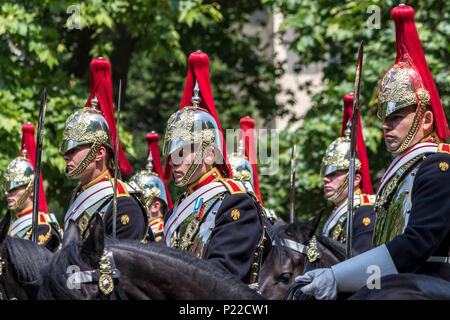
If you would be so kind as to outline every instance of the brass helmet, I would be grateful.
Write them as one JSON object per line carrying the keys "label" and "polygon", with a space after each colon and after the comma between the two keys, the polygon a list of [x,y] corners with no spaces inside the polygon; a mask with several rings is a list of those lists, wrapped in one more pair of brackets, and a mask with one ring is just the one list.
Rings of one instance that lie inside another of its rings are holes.
{"label": "brass helmet", "polygon": [[165,135],[163,151],[163,156],[167,159],[170,155],[173,162],[182,161],[177,156],[175,151],[185,148],[187,150],[191,150],[191,146],[195,146],[195,157],[188,171],[181,181],[177,186],[185,186],[200,164],[202,163],[203,153],[208,146],[213,146],[216,150],[214,164],[223,164],[223,146],[220,131],[214,118],[205,109],[201,108],[195,103],[193,98],[193,106],[185,107],[170,116]]}
{"label": "brass helmet", "polygon": [[27,158],[25,152],[24,156],[20,156],[14,159],[8,166],[4,175],[2,183],[2,188],[6,191],[10,191],[14,189],[19,187],[26,186],[25,192],[23,194],[15,203],[10,206],[10,209],[15,210],[22,204],[29,195],[33,189],[34,177],[34,170],[32,165]]}
{"label": "brass helmet", "polygon": [[151,132],[146,135],[146,139],[148,142],[148,154],[145,169],[141,170],[132,176],[129,181],[130,186],[140,191],[144,197],[145,204],[148,208],[152,204],[155,198],[157,198],[163,201],[168,209],[172,207],[172,203],[165,182],[161,179],[162,173],[162,167],[159,154],[158,142],[159,138],[158,134],[154,132]]}
{"label": "brass helmet", "polygon": [[245,155],[244,144],[243,140],[240,139],[237,152],[230,155],[228,159],[232,170],[232,178],[237,180],[250,181],[253,187],[254,180],[253,182],[253,169],[249,162],[248,158]]}
{"label": "brass helmet", "polygon": [[[25,191],[17,201],[8,207],[13,210],[19,208],[32,192],[34,183],[34,164],[36,151],[35,130],[34,125],[28,122],[22,125],[22,137],[21,146],[19,154],[19,157],[15,158],[8,166],[5,174],[2,180],[2,187],[5,191],[9,191],[19,187],[26,186]],[[46,199],[42,181],[42,176],[41,174],[39,188],[39,211],[47,213],[48,212]]]}
{"label": "brass helmet", "polygon": [[[346,176],[344,180],[336,191],[328,200],[332,201],[338,198],[342,193],[347,186],[348,186],[349,178],[348,170],[350,166],[350,119],[347,123],[347,127],[344,133],[344,137],[340,137],[333,141],[327,148],[321,164],[320,175],[324,177],[336,171],[341,170],[347,170]],[[356,153],[355,164],[355,170],[361,170],[361,162]]]}
{"label": "brass helmet", "polygon": [[186,173],[176,185],[183,186],[187,184],[200,165],[203,161],[203,153],[208,146],[214,147],[215,153],[214,165],[218,168],[223,177],[230,177],[230,169],[226,159],[226,152],[222,130],[218,119],[213,100],[209,78],[209,59],[207,55],[200,51],[192,53],[189,57],[189,65],[188,74],[181,103],[179,110],[170,116],[167,126],[164,140],[163,155],[166,159],[166,167],[164,175],[165,180],[170,178],[170,171],[169,161],[176,164],[182,161],[176,151],[182,149],[189,152],[194,151],[195,156]]}
{"label": "brass helmet", "polygon": [[[321,164],[320,175],[323,177],[332,173],[339,170],[348,170],[350,165],[350,122],[348,122],[344,137],[340,137],[333,141],[327,148]],[[361,167],[361,163],[358,157],[355,160],[355,167],[358,171]]]}
{"label": "brass helmet", "polygon": [[61,156],[77,146],[91,144],[91,148],[86,156],[77,167],[70,172],[66,172],[66,175],[70,178],[74,177],[84,170],[89,163],[93,160],[98,150],[102,145],[108,147],[113,151],[110,135],[109,126],[101,111],[97,109],[98,101],[95,96],[90,102],[91,106],[82,108],[70,115],[66,122],[60,149]]}
{"label": "brass helmet", "polygon": [[402,153],[409,148],[411,142],[418,131],[419,125],[427,106],[430,106],[434,115],[434,124],[439,138],[446,138],[449,133],[449,129],[437,90],[427,64],[418,35],[415,25],[414,18],[415,13],[412,7],[405,5],[400,5],[391,10],[391,16],[395,23],[396,34],[397,54],[395,63],[386,73],[380,81],[378,95],[378,110],[377,115],[382,121],[394,112],[406,107],[415,106],[415,115],[409,131],[397,150],[393,151],[394,154]]}
{"label": "brass helmet", "polygon": [[[123,174],[130,174],[133,170],[126,158],[121,146],[120,141],[116,145],[115,141],[117,136],[112,93],[111,70],[111,65],[108,60],[101,58],[96,58],[91,61],[90,66],[91,73],[90,84],[90,94],[83,108],[75,112],[67,119],[62,142],[59,153],[63,154],[75,147],[81,145],[92,144],[89,152],[76,168],[66,174],[69,178],[73,178],[83,171],[86,167],[94,158],[98,150],[102,145],[110,149],[113,155],[117,146],[117,156],[118,166]],[[112,171],[114,159],[111,159],[107,166]]]}
{"label": "brass helmet", "polygon": [[156,198],[161,199],[168,207],[168,200],[167,195],[164,184],[162,180],[156,173],[152,171],[151,167],[146,166],[146,168],[136,173],[130,178],[129,182],[130,186],[142,192],[145,200],[145,204],[148,208]]}

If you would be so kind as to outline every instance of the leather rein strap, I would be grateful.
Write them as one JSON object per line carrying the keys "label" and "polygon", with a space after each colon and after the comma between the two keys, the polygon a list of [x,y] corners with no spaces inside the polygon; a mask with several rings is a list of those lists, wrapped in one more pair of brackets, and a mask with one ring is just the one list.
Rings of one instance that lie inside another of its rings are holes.
{"label": "leather rein strap", "polygon": [[[317,244],[317,240],[314,235],[309,241],[308,246],[292,240],[288,239],[283,239],[281,242],[283,246],[298,252],[302,254],[307,258],[306,261],[303,272],[304,273],[311,270],[316,269],[319,265],[321,257],[321,253],[320,252]],[[273,241],[271,245],[275,245],[275,241]]]}
{"label": "leather rein strap", "polygon": [[74,278],[77,279],[76,283],[87,283],[98,282],[98,286],[101,293],[98,300],[106,300],[110,299],[115,300],[128,300],[128,298],[121,286],[119,281],[120,275],[120,271],[116,267],[112,252],[107,244],[105,244],[105,248],[99,262],[99,268],[94,270],[81,271],[74,274]]}

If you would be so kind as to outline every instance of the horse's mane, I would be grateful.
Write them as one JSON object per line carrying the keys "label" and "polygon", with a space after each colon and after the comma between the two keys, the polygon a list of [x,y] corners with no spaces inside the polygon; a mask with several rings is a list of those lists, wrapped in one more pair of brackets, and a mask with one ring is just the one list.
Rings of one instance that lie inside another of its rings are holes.
{"label": "horse's mane", "polygon": [[326,236],[322,234],[315,234],[317,241],[328,249],[335,255],[337,259],[341,261],[345,260],[346,254],[346,249],[345,244]]}
{"label": "horse's mane", "polygon": [[244,283],[231,274],[222,271],[213,264],[207,260],[200,259],[185,251],[168,247],[161,243],[155,242],[144,244],[140,242],[131,242],[126,241],[118,242],[110,247],[121,249],[127,249],[132,251],[136,251],[141,255],[148,255],[153,257],[155,252],[159,256],[164,256],[174,262],[180,271],[186,276],[192,276],[193,279],[207,279],[204,286],[210,286],[212,290],[219,286],[223,288],[223,291],[229,292],[229,296],[243,297],[244,296],[249,299],[261,299],[262,297]]}
{"label": "horse's mane", "polygon": [[283,255],[287,255],[288,257],[293,258],[291,250],[288,250],[286,246],[283,245],[286,237],[286,231],[289,230],[295,231],[291,234],[294,236],[295,241],[300,242],[303,240],[298,237],[298,232],[300,232],[302,226],[306,222],[302,221],[296,221],[292,224],[287,224],[281,220],[277,220],[273,225],[266,225],[266,229],[268,233],[270,238],[274,244],[275,249],[280,260],[281,261]]}
{"label": "horse's mane", "polygon": [[[143,257],[154,257],[156,255],[169,259],[176,265],[178,270],[186,277],[199,280],[205,279],[204,285],[213,288],[222,287],[224,292],[230,292],[229,296],[234,296],[245,297],[249,299],[259,299],[264,298],[245,284],[233,276],[220,271],[211,263],[206,260],[202,260],[184,251],[167,247],[163,244],[153,242],[145,244],[137,241],[115,241],[108,238],[106,242],[110,249],[116,249],[130,251],[138,254]],[[77,265],[82,270],[93,269],[84,262],[80,256],[81,242],[72,242],[62,249],[54,259],[43,269],[44,281],[44,285],[39,292],[39,298],[46,299],[83,299],[81,290],[68,290],[67,285],[67,276],[65,268],[69,265]],[[177,285],[174,284],[174,291]]]}
{"label": "horse's mane", "polygon": [[91,268],[81,259],[79,254],[81,246],[81,242],[71,242],[57,252],[47,265],[42,270],[42,275],[43,279],[41,288],[39,290],[38,299],[55,299],[57,298],[65,300],[74,299],[82,300],[82,295],[81,290],[72,290],[67,287],[67,269],[69,265],[78,267],[81,270],[86,270]]}
{"label": "horse's mane", "polygon": [[[294,237],[295,241],[302,243],[302,244],[307,245],[307,243],[305,243],[311,239],[300,239],[299,234],[303,230],[308,231],[310,225],[307,225],[307,221],[302,220],[298,220],[291,224],[287,224],[280,220],[281,221],[277,221],[272,225],[267,227],[268,234],[271,239],[275,244],[275,248],[280,259],[282,255],[287,255],[292,259],[292,251],[287,249],[286,247],[282,245],[284,240],[286,237],[286,232],[288,232]],[[337,259],[341,260],[345,260],[345,245],[337,241],[318,233],[315,234],[315,235],[318,242],[331,251],[335,255]]]}
{"label": "horse's mane", "polygon": [[46,265],[52,257],[52,253],[47,249],[29,240],[10,237],[8,236],[5,240],[5,244],[9,254],[10,260],[16,281],[20,284],[25,286],[25,290],[29,293],[33,290],[37,292],[41,278],[40,272],[42,267]]}

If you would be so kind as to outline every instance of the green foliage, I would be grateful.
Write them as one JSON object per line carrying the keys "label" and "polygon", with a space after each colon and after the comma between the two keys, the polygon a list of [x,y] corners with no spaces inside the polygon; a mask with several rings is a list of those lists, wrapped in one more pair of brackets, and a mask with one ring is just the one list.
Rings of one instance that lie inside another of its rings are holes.
{"label": "green foliage", "polygon": [[[111,61],[114,93],[120,78],[124,81],[122,103],[120,137],[127,156],[135,169],[143,167],[147,148],[144,135],[153,129],[163,137],[165,124],[169,115],[177,109],[182,95],[187,69],[187,56],[199,48],[209,55],[211,63],[211,80],[218,110],[224,128],[237,126],[239,117],[257,110],[264,116],[276,116],[284,106],[276,105],[275,96],[281,89],[272,81],[281,74],[281,69],[272,65],[271,59],[258,54],[263,48],[257,36],[248,36],[239,31],[252,13],[265,8],[258,0],[235,5],[222,1],[185,0],[129,1],[116,0],[112,1],[91,0],[87,1],[3,1],[0,11],[0,38],[3,44],[0,48],[0,137],[4,143],[0,146],[0,168],[5,168],[19,152],[22,124],[29,121],[37,126],[41,92],[46,86],[48,95],[42,170],[49,209],[62,219],[70,192],[77,182],[65,178],[65,163],[58,151],[66,118],[76,109],[84,104],[89,94],[89,64],[92,58],[103,56]],[[171,186],[174,199],[180,190]],[[2,213],[7,209],[2,196]]]}
{"label": "green foliage", "polygon": [[[274,97],[283,91],[276,81],[284,74],[281,65],[273,63],[270,44],[263,42],[258,34],[250,35],[242,31],[255,13],[263,13],[259,25],[265,25],[271,13],[280,12],[285,18],[279,33],[292,29],[296,36],[288,44],[299,60],[295,70],[300,71],[311,63],[324,63],[322,89],[312,97],[313,107],[302,119],[292,118],[291,123],[302,121],[302,126],[294,132],[279,127],[279,170],[274,174],[261,176],[260,181],[264,204],[287,220],[289,216],[289,185],[291,149],[293,144],[297,145],[296,178],[296,215],[308,219],[322,207],[332,208],[324,199],[318,170],[326,146],[339,135],[344,95],[352,91],[359,44],[364,40],[364,59],[361,98],[363,124],[369,123],[363,130],[368,152],[373,185],[377,184],[390,158],[383,145],[380,122],[371,113],[372,98],[379,79],[395,60],[395,32],[389,11],[397,4],[392,1],[270,0],[227,1],[187,0],[124,1],[120,0],[52,1],[15,1],[3,0],[0,9],[0,140],[0,170],[4,170],[10,161],[18,155],[22,124],[29,121],[37,125],[40,98],[43,88],[47,88],[48,96],[42,169],[49,208],[61,219],[65,212],[68,197],[76,182],[64,177],[65,163],[58,151],[66,118],[78,107],[84,104],[89,94],[89,64],[92,58],[102,56],[111,60],[114,92],[116,96],[119,79],[123,79],[123,88],[120,136],[128,158],[135,169],[143,168],[147,149],[145,134],[153,130],[159,133],[161,147],[166,122],[170,114],[179,108],[187,72],[187,56],[198,48],[209,54],[211,83],[216,106],[223,128],[238,128],[240,118],[248,114],[256,119],[258,127],[266,127],[275,117],[287,114],[291,106],[278,104]],[[440,1],[427,0],[408,3],[415,8],[417,25],[430,69],[438,88],[445,111],[449,114],[449,78],[447,55],[450,49],[448,38],[450,26],[447,12]],[[369,29],[366,24],[371,14],[367,12],[368,6],[376,4],[380,9],[380,29]],[[170,184],[173,201],[181,190]],[[1,212],[5,212],[6,202],[1,198]],[[311,89],[311,84],[306,84],[300,89]]]}
{"label": "green foliage", "polygon": [[[284,142],[280,146],[280,174],[260,179],[262,192],[268,203],[286,220],[289,216],[289,164],[292,144],[297,143],[297,156],[296,209],[297,215],[305,218],[314,216],[321,207],[326,205],[323,196],[321,179],[318,174],[321,160],[327,145],[339,136],[341,130],[343,98],[347,93],[353,92],[355,71],[360,43],[364,41],[363,77],[361,84],[361,110],[363,133],[368,151],[372,183],[375,190],[384,170],[392,159],[385,149],[382,139],[381,123],[375,116],[376,106],[371,110],[373,96],[378,82],[384,73],[395,61],[395,31],[394,24],[390,17],[390,10],[398,4],[392,1],[341,1],[321,0],[317,1],[291,0],[267,1],[263,1],[284,16],[284,21],[280,27],[280,33],[289,29],[294,31],[295,37],[289,44],[290,48],[300,59],[295,68],[299,71],[309,64],[319,62],[325,64],[322,77],[323,89],[312,97],[313,106],[302,119],[292,119],[292,121],[303,120],[301,128],[293,133],[282,132],[279,140]],[[449,102],[449,82],[448,57],[449,48],[448,31],[450,27],[448,11],[442,8],[442,1],[413,1],[409,3],[415,10],[416,24],[429,67],[435,81],[446,115],[450,115]],[[368,11],[369,5],[377,5],[380,9],[380,29],[368,29],[367,22],[373,13]],[[307,84],[303,89],[309,89]]]}

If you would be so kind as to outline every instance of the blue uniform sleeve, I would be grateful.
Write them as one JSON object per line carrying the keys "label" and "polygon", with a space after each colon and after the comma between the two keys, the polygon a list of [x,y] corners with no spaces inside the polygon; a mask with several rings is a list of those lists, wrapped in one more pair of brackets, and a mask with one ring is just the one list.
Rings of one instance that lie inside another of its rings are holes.
{"label": "blue uniform sleeve", "polygon": [[450,225],[450,171],[448,167],[450,163],[450,155],[441,153],[437,153],[427,157],[420,166],[414,181],[412,192],[412,206],[408,224],[403,234],[396,237],[386,245],[397,269],[400,272],[414,272],[422,265],[428,257],[435,255],[448,255],[448,248],[440,248],[440,246],[446,236],[448,236]]}
{"label": "blue uniform sleeve", "polygon": [[[117,207],[116,230],[116,239],[141,240],[144,238],[146,230],[146,222],[141,208],[134,198],[131,196],[129,197],[121,197],[117,199]],[[111,202],[105,214],[105,231],[106,235],[110,236],[112,235],[113,209],[113,205]]]}
{"label": "blue uniform sleeve", "polygon": [[207,260],[215,265],[220,269],[235,276],[244,282],[249,283],[251,274],[251,267],[254,258],[254,254],[263,231],[256,205],[248,194],[228,194],[224,199],[217,213],[216,224],[211,234],[210,243],[206,257]]}
{"label": "blue uniform sleeve", "polygon": [[352,249],[353,255],[359,254],[369,250],[372,248],[372,240],[375,221],[375,213],[372,205],[365,205],[361,206],[355,211],[353,221],[353,228]]}

